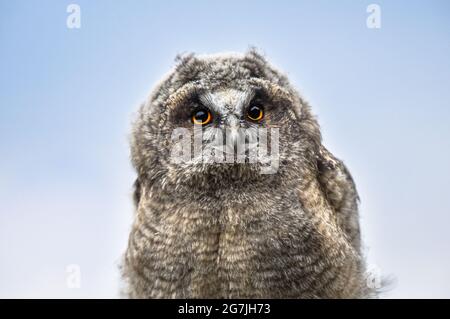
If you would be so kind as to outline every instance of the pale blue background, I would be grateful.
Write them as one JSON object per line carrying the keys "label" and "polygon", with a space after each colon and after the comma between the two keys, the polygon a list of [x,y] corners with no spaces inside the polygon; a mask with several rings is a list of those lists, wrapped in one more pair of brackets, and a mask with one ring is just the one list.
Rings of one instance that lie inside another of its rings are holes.
{"label": "pale blue background", "polygon": [[[450,1],[377,1],[382,11],[382,29],[376,30],[366,28],[366,7],[371,1],[144,1],[13,1],[0,0],[0,297],[117,297],[119,286],[117,265],[125,248],[132,217],[131,190],[134,174],[129,164],[127,140],[132,113],[158,79],[169,70],[177,53],[188,51],[211,53],[222,51],[245,51],[251,44],[261,48],[272,62],[287,73],[313,107],[323,129],[325,144],[348,165],[356,181],[362,201],[361,211],[364,240],[370,263],[380,269],[383,275],[394,275],[397,280],[385,297],[450,297]],[[66,28],[66,6],[73,2],[81,6],[81,30]],[[69,264],[80,264],[82,277],[80,289],[67,289],[65,268]]]}

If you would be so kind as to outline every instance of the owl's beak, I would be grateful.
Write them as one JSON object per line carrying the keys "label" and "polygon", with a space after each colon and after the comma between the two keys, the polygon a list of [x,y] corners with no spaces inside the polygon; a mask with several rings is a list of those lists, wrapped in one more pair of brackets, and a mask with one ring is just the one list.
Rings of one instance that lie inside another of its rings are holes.
{"label": "owl's beak", "polygon": [[234,115],[230,115],[227,119],[226,124],[226,137],[227,149],[231,148],[235,153],[237,145],[240,141],[241,133],[240,126],[240,122],[238,117]]}

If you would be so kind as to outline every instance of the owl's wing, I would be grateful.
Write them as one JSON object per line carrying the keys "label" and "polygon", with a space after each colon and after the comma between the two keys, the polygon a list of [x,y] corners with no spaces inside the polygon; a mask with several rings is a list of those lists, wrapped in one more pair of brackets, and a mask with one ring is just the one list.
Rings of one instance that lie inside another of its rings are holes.
{"label": "owl's wing", "polygon": [[138,178],[136,178],[136,179],[133,186],[134,190],[133,191],[133,201],[136,209],[138,207],[141,195],[141,186],[140,182]]}
{"label": "owl's wing", "polygon": [[360,234],[358,208],[359,197],[356,190],[355,184],[352,177],[343,162],[335,157],[322,145],[317,158],[318,176],[318,180],[326,199],[336,215],[337,222],[343,231],[345,232],[355,248],[359,251],[360,245]]}

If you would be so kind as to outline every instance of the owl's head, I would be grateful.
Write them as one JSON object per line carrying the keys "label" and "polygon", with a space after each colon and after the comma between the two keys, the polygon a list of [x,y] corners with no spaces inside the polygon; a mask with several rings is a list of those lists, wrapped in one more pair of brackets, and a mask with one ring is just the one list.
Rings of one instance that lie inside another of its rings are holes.
{"label": "owl's head", "polygon": [[200,188],[245,186],[249,183],[275,183],[288,176],[297,177],[314,162],[313,158],[320,143],[320,133],[317,123],[311,114],[309,107],[291,86],[286,77],[277,71],[254,49],[245,54],[225,54],[202,56],[191,54],[177,57],[177,64],[173,71],[157,86],[148,100],[139,110],[132,134],[132,160],[141,180],[153,181],[158,180],[162,186]]}

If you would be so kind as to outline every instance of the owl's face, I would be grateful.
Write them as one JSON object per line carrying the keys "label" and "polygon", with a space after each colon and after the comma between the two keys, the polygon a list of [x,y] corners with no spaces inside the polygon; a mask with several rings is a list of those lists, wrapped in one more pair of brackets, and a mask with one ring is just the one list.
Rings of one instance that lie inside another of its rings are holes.
{"label": "owl's face", "polygon": [[168,76],[155,91],[150,101],[141,108],[140,115],[136,124],[133,139],[133,161],[139,173],[162,178],[169,184],[209,187],[213,185],[230,184],[244,185],[249,183],[262,182],[270,183],[284,174],[297,171],[303,165],[308,165],[314,147],[320,139],[316,122],[310,115],[308,107],[290,86],[286,78],[270,67],[262,57],[253,51],[244,56],[216,56],[198,57],[190,56],[183,58],[173,73]]}

